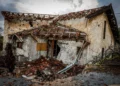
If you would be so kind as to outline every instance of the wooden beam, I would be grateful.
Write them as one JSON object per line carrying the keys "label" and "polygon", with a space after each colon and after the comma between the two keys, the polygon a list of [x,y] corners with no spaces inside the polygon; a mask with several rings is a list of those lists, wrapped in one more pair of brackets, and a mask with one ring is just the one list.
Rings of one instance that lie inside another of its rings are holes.
{"label": "wooden beam", "polygon": [[53,58],[54,50],[54,40],[52,40],[51,45],[51,58]]}

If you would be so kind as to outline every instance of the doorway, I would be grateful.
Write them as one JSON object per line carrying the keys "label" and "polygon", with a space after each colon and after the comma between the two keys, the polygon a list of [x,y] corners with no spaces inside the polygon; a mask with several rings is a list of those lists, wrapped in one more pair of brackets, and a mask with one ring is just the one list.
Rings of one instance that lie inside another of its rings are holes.
{"label": "doorway", "polygon": [[[48,52],[47,57],[53,58],[57,58],[59,51],[60,53],[60,48],[57,43],[57,40],[48,40]],[[48,56],[48,54],[49,54],[49,55]]]}

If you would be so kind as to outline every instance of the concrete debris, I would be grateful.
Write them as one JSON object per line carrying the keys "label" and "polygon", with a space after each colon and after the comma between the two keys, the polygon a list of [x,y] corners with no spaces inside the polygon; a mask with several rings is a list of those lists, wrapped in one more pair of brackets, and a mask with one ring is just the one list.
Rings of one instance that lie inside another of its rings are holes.
{"label": "concrete debris", "polygon": [[17,75],[19,75],[27,79],[37,79],[39,81],[52,81],[56,79],[66,78],[67,77],[76,75],[80,73],[81,73],[84,68],[84,66],[76,65],[74,65],[71,69],[66,72],[62,74],[57,74],[59,73],[57,72],[66,67],[66,64],[63,64],[62,61],[59,61],[53,58],[47,59],[46,58],[42,56],[41,58],[40,56],[40,58],[30,62],[26,62],[18,65],[18,66],[17,68],[21,71],[17,74],[16,70],[15,73]]}

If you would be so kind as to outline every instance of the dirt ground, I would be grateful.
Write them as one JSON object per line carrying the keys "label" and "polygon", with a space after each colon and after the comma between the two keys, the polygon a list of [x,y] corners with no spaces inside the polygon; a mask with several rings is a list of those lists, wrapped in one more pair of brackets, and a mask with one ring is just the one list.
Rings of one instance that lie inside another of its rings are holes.
{"label": "dirt ground", "polygon": [[91,72],[87,73],[83,72],[85,73],[79,74],[76,76],[69,77],[64,79],[57,79],[53,81],[41,82],[34,79],[32,80],[27,80],[23,78],[5,77],[3,78],[2,76],[0,79],[0,86],[103,86],[116,85],[120,85],[120,75],[116,75],[109,73],[105,73]]}
{"label": "dirt ground", "polygon": [[[85,68],[77,66],[73,67],[72,71],[67,71],[65,74],[64,72],[64,76],[68,76],[67,77],[63,77],[63,75],[58,74],[59,77],[61,77],[61,78],[57,78],[53,79],[53,75],[54,73],[48,70],[45,70],[46,67],[54,70],[54,72],[61,67],[63,67],[59,69],[63,69],[64,67],[64,66],[61,62],[53,60],[51,60],[55,62],[49,62],[49,61],[45,59],[41,59],[34,62],[25,64],[23,67],[27,70],[23,73],[16,70],[16,72],[12,74],[6,71],[6,72],[1,75],[0,76],[0,86],[110,86],[115,85],[120,86],[120,67],[119,65],[115,66],[116,65],[112,66],[94,65],[89,65],[85,66]],[[33,78],[29,80],[26,78],[24,77],[23,79],[22,75],[28,75],[32,73],[31,77],[33,75],[34,75],[35,70],[39,68],[42,72],[43,70],[43,73],[40,73],[40,76],[37,74],[35,75],[38,75],[36,78]],[[51,77],[50,75],[48,80],[47,77],[43,76],[45,74],[44,72],[51,72],[52,74],[52,76]],[[19,72],[20,72],[20,76],[19,73]],[[18,71],[18,75],[17,73]],[[53,67],[55,68],[52,68]],[[78,71],[79,70],[81,71]]]}

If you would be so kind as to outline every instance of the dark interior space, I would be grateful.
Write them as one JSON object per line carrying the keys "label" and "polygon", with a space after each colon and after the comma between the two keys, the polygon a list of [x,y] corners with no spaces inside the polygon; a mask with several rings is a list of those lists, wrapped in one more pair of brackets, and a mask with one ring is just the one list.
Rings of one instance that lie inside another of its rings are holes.
{"label": "dark interior space", "polygon": [[55,56],[57,58],[58,53],[60,52],[60,48],[57,44],[57,40],[55,40],[54,43],[54,49],[53,56]]}

